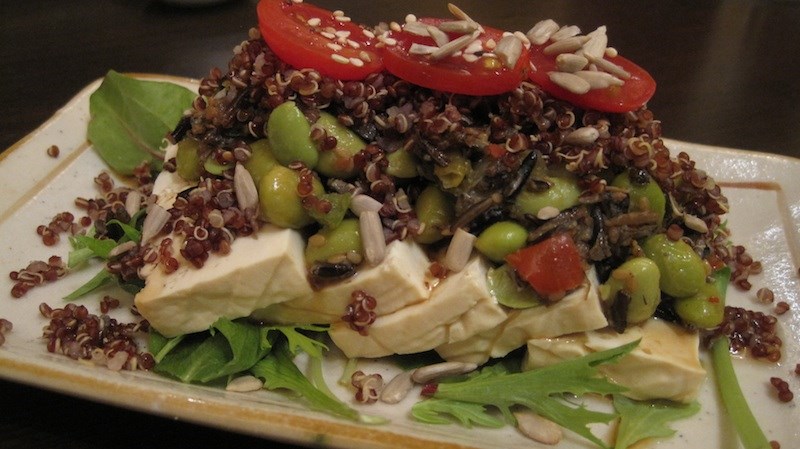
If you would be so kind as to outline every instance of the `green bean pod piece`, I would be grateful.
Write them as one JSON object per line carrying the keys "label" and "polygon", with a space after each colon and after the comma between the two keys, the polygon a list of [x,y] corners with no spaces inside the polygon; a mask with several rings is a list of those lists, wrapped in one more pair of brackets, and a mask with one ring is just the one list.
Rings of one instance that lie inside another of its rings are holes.
{"label": "green bean pod piece", "polygon": [[464,156],[457,152],[450,152],[446,154],[449,161],[448,165],[442,166],[437,164],[434,168],[434,173],[441,183],[442,187],[446,189],[454,188],[460,185],[461,183],[471,170],[471,164]]}
{"label": "green bean pod piece", "polygon": [[386,173],[391,176],[404,179],[418,177],[418,172],[417,167],[418,163],[415,156],[402,148],[385,155],[388,162],[388,166],[386,169]]}
{"label": "green bean pod piece", "polygon": [[[258,185],[259,200],[262,212],[269,222],[278,226],[286,228],[299,229],[315,221],[302,204],[302,200],[297,191],[300,178],[297,172],[281,165],[277,165],[263,175]],[[324,189],[320,181],[315,177],[312,183],[313,194],[320,195],[324,193]]]}
{"label": "green bean pod piece", "polygon": [[353,159],[355,155],[365,148],[366,144],[358,135],[340,123],[337,117],[329,113],[321,111],[320,116],[315,125],[320,127],[326,131],[327,136],[336,138],[337,144],[334,149],[322,151],[320,152],[316,170],[325,176],[343,179],[348,179],[354,177],[357,171]]}
{"label": "green bean pod piece", "polygon": [[287,166],[294,162],[298,161],[313,169],[317,165],[319,157],[317,148],[310,136],[311,126],[306,117],[293,101],[288,101],[278,106],[271,112],[267,122],[267,135],[275,157],[281,164]]}
{"label": "green bean pod piece", "polygon": [[698,293],[705,283],[706,269],[704,262],[696,252],[685,242],[681,240],[673,241],[664,234],[656,234],[646,239],[642,244],[642,248],[647,257],[655,262],[660,272],[660,287],[663,292],[675,298],[689,297]]}
{"label": "green bean pod piece", "polygon": [[455,215],[455,211],[452,198],[447,194],[443,192],[435,186],[430,185],[421,192],[414,206],[414,209],[420,224],[424,226],[422,232],[415,236],[415,240],[420,243],[427,244],[433,243],[443,238],[442,232],[448,229],[453,222]]}
{"label": "green bean pod piece", "polygon": [[636,257],[625,262],[612,272],[607,282],[600,286],[600,294],[604,301],[613,301],[622,290],[631,298],[627,306],[626,319],[627,324],[635,324],[645,321],[653,315],[661,300],[660,281],[660,271],[656,263],[646,257]]}
{"label": "green bean pod piece", "polygon": [[521,225],[513,221],[501,221],[491,225],[482,232],[480,234],[475,242],[476,249],[491,260],[497,262],[502,262],[507,255],[524,247],[527,242],[528,231]]}
{"label": "green bean pod piece", "polygon": [[315,262],[330,262],[337,258],[347,258],[349,254],[353,255],[357,255],[359,259],[363,257],[363,250],[359,227],[359,223],[357,219],[345,219],[337,226],[333,228],[323,228],[316,234],[310,237],[305,252],[306,263],[310,265]]}

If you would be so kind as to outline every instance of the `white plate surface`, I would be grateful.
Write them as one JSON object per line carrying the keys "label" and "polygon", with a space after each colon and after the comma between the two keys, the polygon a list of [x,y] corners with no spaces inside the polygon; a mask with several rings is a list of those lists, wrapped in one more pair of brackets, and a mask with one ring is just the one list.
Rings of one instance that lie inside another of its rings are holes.
{"label": "white plate surface", "polygon": [[[36,226],[48,223],[57,212],[74,209],[74,198],[96,196],[92,180],[105,167],[86,141],[89,97],[100,82],[91,83],[41,127],[1,155],[0,166],[0,266],[3,280],[0,284],[0,317],[10,320],[15,326],[0,350],[0,377],[102,402],[268,438],[340,448],[487,448],[536,447],[512,428],[493,430],[424,425],[408,420],[405,413],[415,397],[398,406],[377,405],[364,407],[365,412],[387,417],[392,421],[385,425],[359,425],[307,410],[281,395],[267,392],[232,393],[210,388],[183,384],[146,372],[114,372],[47,353],[40,333],[46,321],[37,311],[41,301],[58,308],[65,302],[60,298],[92,276],[92,270],[71,274],[56,283],[34,289],[21,299],[13,299],[10,294],[12,284],[6,273],[25,267],[30,260],[45,260],[54,253],[65,257],[69,249],[65,241],[53,248],[44,247],[35,232]],[[737,360],[735,365],[744,390],[769,439],[776,439],[788,448],[800,440],[800,378],[792,372],[800,359],[800,281],[797,270],[800,265],[800,160],[779,156],[669,141],[672,152],[686,151],[722,185],[732,207],[728,217],[735,243],[745,245],[754,257],[764,263],[764,273],[751,279],[755,287],[749,292],[729,291],[729,303],[767,312],[772,309],[755,302],[755,291],[762,286],[773,289],[776,299],[790,302],[792,310],[779,318],[784,342],[784,359],[776,365]],[[711,380],[707,380],[701,395],[702,410],[695,418],[677,423],[678,434],[670,440],[657,442],[656,448],[703,447],[709,449],[737,447],[735,434],[726,422]],[[790,404],[779,403],[769,382],[771,375],[787,379],[798,398]],[[593,447],[572,434],[557,447],[564,449]],[[331,385],[341,373],[340,359],[325,364]],[[150,79],[169,80],[195,89],[192,80],[159,76],[145,76]],[[392,368],[377,361],[364,369],[391,375]],[[81,302],[98,314],[100,294]],[[48,157],[45,150],[53,143],[61,148],[59,158]],[[351,397],[343,389],[340,397]]]}

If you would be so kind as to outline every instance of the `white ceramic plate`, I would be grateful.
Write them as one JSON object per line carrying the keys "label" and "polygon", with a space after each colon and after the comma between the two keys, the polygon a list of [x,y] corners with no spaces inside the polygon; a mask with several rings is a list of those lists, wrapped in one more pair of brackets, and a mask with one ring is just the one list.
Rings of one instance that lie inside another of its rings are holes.
{"label": "white ceramic plate", "polygon": [[[390,418],[389,425],[359,425],[310,411],[281,395],[267,392],[232,393],[217,389],[182,384],[147,372],[114,372],[47,353],[40,332],[45,323],[37,308],[42,301],[59,308],[65,302],[60,298],[90,277],[93,270],[73,273],[56,283],[33,289],[23,299],[13,299],[9,293],[12,285],[6,273],[25,267],[30,260],[45,260],[52,254],[67,256],[68,246],[44,247],[35,232],[36,225],[47,224],[58,211],[72,210],[75,197],[95,197],[93,178],[105,168],[85,139],[89,96],[99,84],[90,84],[40,128],[2,154],[0,164],[0,269],[3,278],[0,295],[0,316],[11,321],[15,327],[0,350],[0,377],[98,401],[239,432],[303,444],[320,444],[340,448],[474,448],[536,447],[511,428],[494,430],[422,425],[405,418],[413,396],[399,406],[376,405],[364,407],[365,412]],[[784,357],[778,365],[738,361],[736,368],[748,398],[769,439],[781,441],[786,449],[800,440],[798,399],[788,405],[777,401],[768,378],[775,375],[788,380],[794,392],[800,397],[800,383],[793,371],[800,358],[800,282],[797,271],[800,261],[800,159],[669,141],[672,152],[686,151],[722,184],[732,206],[728,218],[736,243],[745,245],[754,257],[764,262],[764,273],[753,278],[754,288],[749,292],[729,291],[729,303],[767,312],[772,309],[755,303],[755,291],[763,285],[772,289],[777,299],[791,303],[793,310],[779,318],[783,332]],[[658,448],[734,448],[738,443],[722,412],[711,380],[707,380],[700,399],[703,409],[695,418],[677,423],[677,436],[658,443]],[[557,447],[564,449],[593,447],[572,434]],[[340,359],[325,364],[331,385],[341,373]],[[378,362],[364,369],[391,375],[389,367]],[[192,80],[154,76],[149,77],[196,87]],[[53,143],[61,148],[59,158],[48,157],[45,150]],[[99,296],[81,301],[98,314]],[[341,390],[341,397],[348,398],[352,394]]]}

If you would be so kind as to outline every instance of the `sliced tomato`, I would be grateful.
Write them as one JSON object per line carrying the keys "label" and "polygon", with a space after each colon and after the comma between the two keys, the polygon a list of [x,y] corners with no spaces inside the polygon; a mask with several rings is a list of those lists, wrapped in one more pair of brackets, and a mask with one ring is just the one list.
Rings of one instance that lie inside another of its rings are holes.
{"label": "sliced tomato", "polygon": [[585,278],[581,257],[571,236],[567,234],[556,234],[540,242],[517,251],[506,256],[507,263],[515,269],[520,278],[529,283],[538,294],[549,298],[559,298],[569,291],[579,287]]}
{"label": "sliced tomato", "polygon": [[289,0],[262,0],[258,3],[257,10],[260,30],[263,38],[278,57],[295,68],[312,68],[324,75],[343,80],[356,80],[363,79],[370,74],[380,71],[383,67],[380,56],[376,51],[374,37],[361,26],[329,11],[304,2],[296,3]]}
{"label": "sliced tomato", "polygon": [[[495,95],[510,91],[516,87],[525,79],[529,64],[528,50],[523,47],[522,53],[513,69],[505,67],[498,57],[486,55],[468,61],[463,52],[436,60],[427,55],[410,54],[409,50],[414,43],[432,46],[436,45],[432,38],[420,36],[403,31],[389,33],[390,38],[396,40],[396,45],[385,45],[382,52],[386,70],[398,77],[417,85],[436,90],[460,94],[477,95]],[[503,36],[503,31],[488,27],[483,27],[485,32],[477,38],[482,44],[483,48],[476,56],[490,52],[487,43],[492,39],[496,44]],[[435,26],[447,20],[443,19],[422,18],[421,22]],[[457,34],[449,34],[451,41],[462,36]]]}
{"label": "sliced tomato", "polygon": [[530,80],[539,85],[547,92],[555,97],[569,102],[586,109],[592,109],[600,111],[620,113],[635,110],[645,104],[653,95],[656,89],[656,82],[646,70],[621,56],[605,58],[632,74],[630,78],[624,80],[623,86],[613,86],[603,89],[594,89],[584,94],[577,94],[569,91],[553,83],[550,79],[548,73],[557,70],[555,55],[546,55],[543,51],[546,46],[532,46],[530,52],[532,67],[530,73]]}

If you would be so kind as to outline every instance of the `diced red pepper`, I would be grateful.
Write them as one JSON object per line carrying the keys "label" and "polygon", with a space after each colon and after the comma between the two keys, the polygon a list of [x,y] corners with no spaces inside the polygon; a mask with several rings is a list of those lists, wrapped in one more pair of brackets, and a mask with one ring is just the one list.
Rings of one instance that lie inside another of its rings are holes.
{"label": "diced red pepper", "polygon": [[580,286],[585,278],[582,260],[575,243],[571,236],[567,234],[556,234],[540,242],[517,251],[507,256],[506,260],[516,271],[521,278],[530,284],[535,291],[544,297],[552,299],[559,298],[567,292]]}

